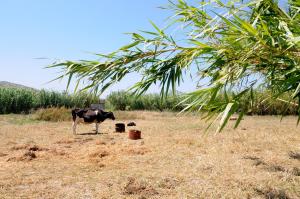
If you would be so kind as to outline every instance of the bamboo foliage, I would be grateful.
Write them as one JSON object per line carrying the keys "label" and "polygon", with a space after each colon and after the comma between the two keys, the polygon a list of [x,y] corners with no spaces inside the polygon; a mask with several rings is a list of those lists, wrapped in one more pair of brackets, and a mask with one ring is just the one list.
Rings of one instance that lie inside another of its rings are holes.
{"label": "bamboo foliage", "polygon": [[11,88],[0,88],[0,114],[15,113],[28,113],[32,110],[39,109],[39,108],[60,107],[72,108],[75,107],[89,107],[93,103],[98,103],[99,99],[95,96],[90,94],[84,93],[72,95],[65,93],[56,92],[52,91],[47,91],[43,90],[39,91],[25,89]]}
{"label": "bamboo foliage", "polygon": [[[15,113],[28,113],[35,109],[46,108],[46,110],[60,111],[66,109],[56,109],[59,107],[71,108],[76,107],[89,107],[91,103],[98,103],[98,98],[92,95],[85,93],[70,95],[69,94],[43,90],[39,91],[11,88],[0,88],[0,114]],[[162,111],[180,111],[184,109],[186,104],[193,104],[194,102],[187,98],[186,94],[178,93],[174,96],[170,96],[161,100],[160,94],[144,94],[138,98],[133,98],[129,92],[121,91],[111,93],[106,97],[105,107],[109,110],[139,110]],[[280,115],[283,111],[287,115],[297,115],[296,104],[295,100],[288,102],[290,94],[286,94],[278,100],[269,97],[271,94],[265,91],[255,90],[253,92],[254,98],[253,103],[249,103],[250,94],[245,95],[239,99],[240,109],[249,111],[244,114],[267,115]],[[220,113],[226,104],[220,103],[213,107],[207,107],[211,110],[215,111],[216,115]],[[203,117],[207,119],[212,115],[207,115],[206,107],[202,108]],[[224,94],[216,96],[218,102],[223,102]],[[233,94],[227,93],[228,98],[232,98]],[[42,113],[45,111],[41,111],[38,113]],[[244,112],[241,112],[242,117]],[[185,103],[182,102],[184,98]]]}
{"label": "bamboo foliage", "polygon": [[[281,95],[290,94],[287,103],[295,100],[300,101],[300,7],[298,0],[289,0],[287,11],[280,7],[276,0],[263,0],[243,1],[233,0],[229,1],[211,0],[207,1],[203,0],[193,4],[182,0],[172,1],[164,8],[172,10],[174,14],[170,19],[170,25],[165,29],[159,29],[152,21],[154,32],[146,31],[131,34],[132,42],[112,53],[104,55],[98,53],[99,61],[64,61],[55,63],[48,68],[57,67],[64,69],[64,74],[58,78],[67,76],[69,80],[76,78],[78,83],[83,80],[88,80],[88,85],[82,90],[92,90],[96,92],[102,92],[115,83],[121,80],[129,73],[140,73],[142,78],[130,89],[139,96],[146,91],[151,85],[156,84],[160,86],[162,97],[168,96],[169,91],[175,92],[177,87],[183,80],[184,74],[189,72],[191,68],[196,67],[199,80],[206,79],[208,83],[199,87],[196,91],[189,93],[182,102],[185,106],[185,110],[206,110],[204,117],[210,119],[217,116],[221,118],[218,131],[222,130],[231,115],[238,112],[241,118],[249,110],[240,104],[241,99],[247,95],[251,104],[254,99],[253,88],[263,88],[269,92],[272,99],[280,99]],[[168,32],[181,26],[183,40],[173,36]],[[298,110],[300,119],[299,104],[294,107]],[[222,95],[222,100],[216,97]],[[240,119],[235,125],[238,126]],[[231,93],[230,97],[226,93]]]}

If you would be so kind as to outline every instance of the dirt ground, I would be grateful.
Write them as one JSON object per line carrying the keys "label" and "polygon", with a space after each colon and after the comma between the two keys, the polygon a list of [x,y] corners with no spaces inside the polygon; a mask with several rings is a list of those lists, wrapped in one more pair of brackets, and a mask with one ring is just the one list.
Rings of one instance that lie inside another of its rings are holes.
{"label": "dirt ground", "polygon": [[[236,131],[231,128],[233,122],[220,134],[210,133],[204,136],[204,131],[207,124],[200,120],[198,116],[177,116],[172,113],[138,112],[127,112],[120,116],[118,121],[106,121],[100,125],[100,130],[103,134],[94,135],[94,125],[79,125],[78,135],[73,135],[71,129],[71,122],[38,122],[31,120],[30,116],[14,115],[0,115],[0,198],[62,198],[66,199],[81,198],[185,198],[300,198],[300,126],[296,126],[297,117],[286,117],[280,123],[280,117],[268,116],[261,117],[255,116],[245,118]],[[137,123],[136,129],[141,129],[143,139],[134,141],[127,138],[127,133],[114,133],[114,123],[133,121]]]}

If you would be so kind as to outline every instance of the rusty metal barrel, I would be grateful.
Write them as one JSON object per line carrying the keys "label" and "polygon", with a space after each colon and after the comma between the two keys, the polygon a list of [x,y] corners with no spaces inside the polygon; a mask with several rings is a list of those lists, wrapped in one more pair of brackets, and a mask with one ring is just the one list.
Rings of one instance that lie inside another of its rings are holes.
{"label": "rusty metal barrel", "polygon": [[141,131],[133,129],[130,129],[129,131],[128,138],[134,140],[141,139]]}

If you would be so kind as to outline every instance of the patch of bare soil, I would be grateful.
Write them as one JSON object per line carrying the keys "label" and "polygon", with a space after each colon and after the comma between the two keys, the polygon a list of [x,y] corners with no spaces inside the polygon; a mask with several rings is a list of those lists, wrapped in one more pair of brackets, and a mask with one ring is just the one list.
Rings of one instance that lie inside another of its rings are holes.
{"label": "patch of bare soil", "polygon": [[37,146],[37,145],[24,144],[22,145],[18,145],[11,147],[11,149],[12,151],[17,150],[22,150],[37,151],[47,151],[50,149],[46,148]]}
{"label": "patch of bare soil", "polygon": [[97,140],[95,144],[98,145],[106,145],[106,142],[105,141]]}
{"label": "patch of bare soil", "polygon": [[61,139],[63,140],[56,141],[55,144],[71,144],[76,142],[76,140],[72,139]]}
{"label": "patch of bare soil", "polygon": [[265,169],[270,172],[285,172],[288,170],[283,167],[284,166],[277,165],[267,165]]}
{"label": "patch of bare soil", "polygon": [[171,178],[165,178],[161,180],[158,185],[160,188],[167,189],[174,189],[182,183],[177,179]]}
{"label": "patch of bare soil", "polygon": [[269,188],[270,189],[263,190],[259,189],[255,189],[255,190],[258,194],[262,196],[266,199],[292,199],[284,190],[280,190]]}
{"label": "patch of bare soil", "polygon": [[159,194],[153,187],[145,182],[138,182],[135,178],[131,177],[132,178],[128,178],[128,180],[126,184],[123,188],[123,192],[122,190],[123,195],[141,195],[141,197],[150,197]]}
{"label": "patch of bare soil", "polygon": [[291,170],[291,174],[295,176],[300,176],[300,168],[296,167],[295,167]]}
{"label": "patch of bare soil", "polygon": [[88,155],[90,159],[91,158],[101,158],[105,157],[109,155],[109,152],[108,152],[104,150],[97,150],[97,151],[92,153]]}
{"label": "patch of bare soil", "polygon": [[255,156],[244,156],[243,159],[248,159],[253,161],[254,162],[253,165],[256,166],[263,166],[264,169],[269,172],[284,172],[289,173],[295,176],[300,176],[300,169],[297,167],[293,167],[292,169],[288,169],[280,165],[272,164],[268,164],[259,158]]}
{"label": "patch of bare soil", "polygon": [[8,154],[0,152],[0,157],[4,157],[8,155]]}
{"label": "patch of bare soil", "polygon": [[55,142],[55,144],[71,144],[76,143],[83,144],[90,141],[95,140],[92,138],[84,138],[78,137],[80,138],[70,139],[63,139]]}
{"label": "patch of bare soil", "polygon": [[80,144],[82,144],[95,140],[92,138],[83,138],[85,139],[81,139],[77,142]]}
{"label": "patch of bare soil", "polygon": [[290,151],[288,154],[290,158],[298,160],[300,160],[300,153],[298,152]]}
{"label": "patch of bare soil", "polygon": [[105,164],[103,162],[103,158],[110,155],[111,154],[107,151],[102,149],[97,149],[96,151],[89,154],[88,155],[88,162],[94,163],[95,164],[99,167],[105,167]]}
{"label": "patch of bare soil", "polygon": [[263,165],[267,165],[262,159],[255,156],[244,156],[243,159],[253,160],[251,161],[253,161],[253,165],[256,166]]}
{"label": "patch of bare soil", "polygon": [[22,144],[24,145],[19,145],[11,147],[10,149],[13,150],[24,150],[28,149],[29,145],[27,144]]}
{"label": "patch of bare soil", "polygon": [[8,162],[11,161],[30,161],[38,157],[36,155],[34,152],[30,151],[29,151],[25,153],[21,156],[17,157],[12,157],[7,160]]}
{"label": "patch of bare soil", "polygon": [[64,156],[68,157],[69,154],[65,151],[60,149],[54,148],[53,148],[49,150],[50,153],[56,156]]}
{"label": "patch of bare soil", "polygon": [[151,151],[149,150],[145,147],[140,147],[138,148],[130,148],[122,149],[122,150],[125,154],[132,155],[144,155],[149,152]]}

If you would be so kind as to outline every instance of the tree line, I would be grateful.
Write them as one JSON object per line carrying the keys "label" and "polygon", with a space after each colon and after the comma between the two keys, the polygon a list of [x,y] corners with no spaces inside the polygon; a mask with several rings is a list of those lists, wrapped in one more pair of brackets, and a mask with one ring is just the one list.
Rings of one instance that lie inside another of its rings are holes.
{"label": "tree line", "polygon": [[[0,88],[0,114],[17,113],[30,113],[30,112],[41,108],[58,107],[72,108],[77,107],[90,107],[90,105],[99,102],[99,98],[92,94],[88,93],[69,94],[65,92],[46,91],[46,90],[35,91],[31,90],[14,88]],[[185,101],[185,93],[180,93],[163,98],[158,94],[153,93],[151,94],[144,94],[138,97],[128,92],[122,91],[117,91],[109,94],[106,99],[106,109],[113,110],[138,110],[161,111],[173,111],[178,112],[183,110],[190,101]],[[272,98],[267,90],[260,90],[258,89],[253,91],[255,96],[254,100],[249,101],[250,96],[246,96],[240,99],[241,109],[248,110],[245,114],[252,115],[250,114],[259,115],[278,115],[282,114],[287,115],[298,115],[296,101],[289,101],[289,95],[283,96],[279,99]],[[220,103],[224,102],[223,95],[218,95],[217,98]],[[228,93],[228,97],[234,97],[234,93]],[[208,111],[204,109],[201,111]]]}
{"label": "tree line", "polygon": [[89,107],[91,103],[96,103],[99,101],[97,97],[91,94],[84,93],[72,94],[72,95],[65,92],[59,92],[42,90],[38,91],[31,90],[18,88],[0,88],[0,114],[17,113],[28,113],[34,110],[42,108],[57,107],[64,107],[68,108],[77,107]]}

